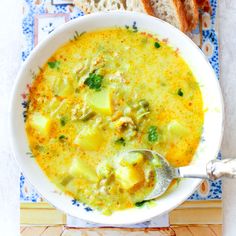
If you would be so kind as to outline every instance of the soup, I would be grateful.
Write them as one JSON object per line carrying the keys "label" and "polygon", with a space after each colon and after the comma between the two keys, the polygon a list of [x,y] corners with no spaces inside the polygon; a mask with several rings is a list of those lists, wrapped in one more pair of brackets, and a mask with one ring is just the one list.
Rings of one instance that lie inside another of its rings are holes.
{"label": "soup", "polygon": [[189,67],[176,50],[153,35],[128,29],[112,28],[78,35],[57,50],[42,68],[34,80],[30,89],[26,123],[26,130],[31,150],[38,163],[49,179],[64,192],[106,214],[136,206],[151,192],[156,180],[154,168],[158,168],[159,164],[157,160],[147,160],[141,154],[123,155],[116,155],[127,150],[144,148],[155,150],[164,156],[174,167],[188,165],[191,161],[199,143],[203,124],[203,104],[200,89]]}

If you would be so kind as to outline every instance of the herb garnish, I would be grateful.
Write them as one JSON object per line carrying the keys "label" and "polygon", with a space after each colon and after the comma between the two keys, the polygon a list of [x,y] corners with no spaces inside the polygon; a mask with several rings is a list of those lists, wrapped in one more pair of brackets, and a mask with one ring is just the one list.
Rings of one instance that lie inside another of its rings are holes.
{"label": "herb garnish", "polygon": [[65,117],[61,117],[60,120],[60,122],[61,126],[65,126],[66,124],[66,118]]}
{"label": "herb garnish", "polygon": [[156,142],[158,139],[157,127],[155,126],[150,126],[148,130],[148,140],[151,142]]}
{"label": "herb garnish", "polygon": [[60,63],[60,61],[51,61],[47,63],[50,68],[53,69],[59,69]]}
{"label": "herb garnish", "polygon": [[135,205],[137,207],[141,207],[147,202],[149,201],[147,200],[142,200],[144,201],[136,202]]}
{"label": "herb garnish", "polygon": [[119,144],[125,146],[126,144],[125,139],[122,137],[118,139],[114,142],[117,144]]}
{"label": "herb garnish", "polygon": [[154,44],[155,48],[160,48],[161,47],[160,43],[156,42]]}
{"label": "herb garnish", "polygon": [[95,89],[93,90],[99,91],[101,90],[102,80],[103,80],[103,76],[95,73],[90,73],[88,78],[85,80],[84,84],[88,86],[89,86],[90,89]]}
{"label": "herb garnish", "polygon": [[68,138],[64,135],[60,135],[59,138],[60,141],[63,141],[67,139]]}
{"label": "herb garnish", "polygon": [[179,89],[178,90],[177,94],[182,97],[184,94],[181,88]]}

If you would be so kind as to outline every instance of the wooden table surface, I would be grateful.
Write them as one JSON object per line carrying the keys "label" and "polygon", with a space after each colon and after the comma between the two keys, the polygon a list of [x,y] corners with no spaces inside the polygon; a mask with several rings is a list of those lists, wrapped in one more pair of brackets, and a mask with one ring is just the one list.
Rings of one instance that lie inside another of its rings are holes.
{"label": "wooden table surface", "polygon": [[89,229],[69,229],[63,226],[41,227],[21,227],[21,236],[80,236],[136,236],[140,236],[144,235],[151,236],[221,236],[222,226],[220,225],[188,225],[184,226],[172,226],[169,228],[163,228],[159,230],[155,229],[143,229],[142,231],[135,229],[128,229],[116,230],[108,228],[106,229],[99,228]]}
{"label": "wooden table surface", "polygon": [[[127,236],[139,236],[143,235],[152,236],[163,236],[161,235],[170,236],[174,235],[181,236],[222,236],[222,201],[193,201],[191,202],[185,202],[169,214],[169,220],[171,227],[158,229],[158,228],[137,229],[123,228],[81,228],[73,229],[65,227],[67,221],[65,214],[46,203],[27,203],[21,204],[21,236],[55,236],[59,235],[64,236]],[[44,226],[49,225],[51,226]]]}

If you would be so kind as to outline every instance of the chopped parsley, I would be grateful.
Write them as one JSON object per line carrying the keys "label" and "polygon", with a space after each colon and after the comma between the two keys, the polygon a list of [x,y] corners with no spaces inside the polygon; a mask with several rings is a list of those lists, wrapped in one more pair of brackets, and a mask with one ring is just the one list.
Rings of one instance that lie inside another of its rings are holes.
{"label": "chopped parsley", "polygon": [[60,63],[60,61],[51,61],[47,63],[50,68],[53,69],[59,69]]}
{"label": "chopped parsley", "polygon": [[65,117],[61,117],[60,120],[60,122],[61,126],[65,126],[66,124],[66,118]]}
{"label": "chopped parsley", "polygon": [[150,126],[148,130],[148,140],[151,142],[156,142],[158,139],[157,127],[155,126]]}
{"label": "chopped parsley", "polygon": [[68,138],[64,135],[60,135],[59,138],[60,141],[63,141],[67,139]]}
{"label": "chopped parsley", "polygon": [[182,97],[184,94],[181,88],[179,89],[178,90],[177,94]]}
{"label": "chopped parsley", "polygon": [[156,42],[154,44],[155,48],[160,48],[161,47],[160,43]]}
{"label": "chopped parsley", "polygon": [[114,142],[117,144],[125,146],[126,144],[125,139],[122,137],[118,139]]}
{"label": "chopped parsley", "polygon": [[101,89],[102,82],[103,78],[103,76],[95,73],[90,73],[88,79],[87,77],[84,83],[86,85],[91,89],[93,89],[97,91],[100,91]]}

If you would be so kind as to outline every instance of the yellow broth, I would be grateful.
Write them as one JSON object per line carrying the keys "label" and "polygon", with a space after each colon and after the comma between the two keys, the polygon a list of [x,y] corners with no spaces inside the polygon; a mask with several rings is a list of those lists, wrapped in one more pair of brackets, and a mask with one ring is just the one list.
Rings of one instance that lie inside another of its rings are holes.
{"label": "yellow broth", "polygon": [[26,129],[31,150],[38,163],[50,180],[65,192],[77,199],[101,211],[105,214],[110,214],[114,211],[134,207],[136,203],[142,201],[151,190],[155,182],[155,174],[154,169],[159,163],[147,161],[144,157],[134,156],[117,157],[117,153],[127,150],[144,148],[155,150],[165,156],[173,166],[181,166],[188,165],[191,161],[199,143],[203,124],[203,105],[200,89],[189,67],[176,50],[172,48],[165,42],[159,40],[153,35],[117,28],[113,28],[94,32],[84,33],[59,48],[42,68],[32,84],[30,90],[26,124]]}

